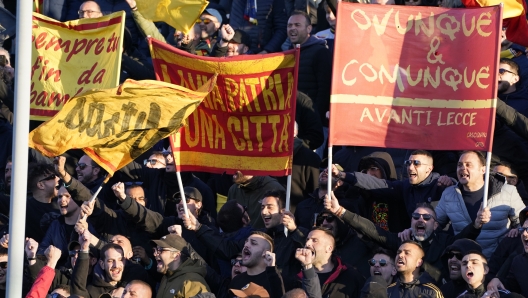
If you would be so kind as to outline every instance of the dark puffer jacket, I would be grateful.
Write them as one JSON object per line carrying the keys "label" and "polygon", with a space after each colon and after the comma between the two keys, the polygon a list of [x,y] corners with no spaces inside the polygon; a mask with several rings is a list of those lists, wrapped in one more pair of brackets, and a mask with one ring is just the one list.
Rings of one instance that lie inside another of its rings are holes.
{"label": "dark puffer jacket", "polygon": [[387,287],[388,298],[412,298],[416,297],[431,298],[443,298],[443,296],[439,288],[438,288],[432,283],[433,281],[428,274],[424,272],[417,279],[410,283],[403,283],[399,280],[398,280]]}
{"label": "dark puffer jacket", "polygon": [[326,117],[326,112],[329,111],[330,93],[332,70],[332,54],[326,45],[326,41],[318,39],[314,36],[310,36],[307,41],[301,44],[298,74],[298,90],[303,92],[311,98],[314,104],[314,108],[318,112],[323,126],[328,127],[328,120]]}

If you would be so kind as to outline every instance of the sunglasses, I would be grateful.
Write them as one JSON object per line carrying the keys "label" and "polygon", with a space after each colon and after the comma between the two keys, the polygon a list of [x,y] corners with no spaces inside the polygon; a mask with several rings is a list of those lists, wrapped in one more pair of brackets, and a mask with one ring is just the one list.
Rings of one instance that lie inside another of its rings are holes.
{"label": "sunglasses", "polygon": [[408,160],[404,161],[404,163],[405,166],[410,166],[412,164],[417,167],[421,165],[426,165],[428,164],[424,164],[419,160]]}
{"label": "sunglasses", "polygon": [[148,163],[151,163],[149,164],[153,166],[155,165],[159,162],[161,165],[166,166],[166,164],[158,160],[154,159],[146,159],[145,161],[144,159],[144,163],[145,167]]}
{"label": "sunglasses", "polygon": [[133,182],[124,182],[125,186],[127,186],[138,185],[140,186],[144,183],[141,181],[137,181]]}
{"label": "sunglasses", "polygon": [[514,75],[519,75],[509,70],[502,68],[499,69],[499,74],[501,74],[501,75],[505,73],[506,72],[510,73]]}
{"label": "sunglasses", "polygon": [[9,262],[0,262],[0,268],[5,269],[7,269],[8,263]]}
{"label": "sunglasses", "polygon": [[78,163],[76,166],[81,170],[83,170],[87,167],[93,167],[93,166],[85,164],[86,163]]}
{"label": "sunglasses", "polygon": [[69,257],[74,257],[78,254],[79,250],[73,250],[69,251]]}
{"label": "sunglasses", "polygon": [[211,20],[209,19],[200,19],[195,22],[199,24],[202,23],[206,25],[214,21]]}
{"label": "sunglasses", "polygon": [[452,259],[454,257],[460,261],[463,257],[462,253],[449,252],[446,254],[448,259]]}
{"label": "sunglasses", "polygon": [[336,218],[332,215],[327,215],[323,216],[318,216],[316,220],[316,224],[319,225],[320,225],[326,220],[327,223],[332,223],[335,219]]}
{"label": "sunglasses", "polygon": [[[177,197],[179,198],[175,198],[174,200],[176,204],[178,204],[182,201],[181,197]],[[186,196],[186,203],[189,204],[191,199],[193,199],[195,198],[191,198]]]}
{"label": "sunglasses", "polygon": [[57,177],[55,174],[51,174],[51,175],[44,178],[40,180],[39,181],[39,182],[53,180]]}
{"label": "sunglasses", "polygon": [[518,230],[520,234],[524,233],[524,231],[528,231],[528,227],[519,227]]}
{"label": "sunglasses", "polygon": [[237,264],[240,264],[238,265],[242,266],[242,259],[232,259],[231,261],[231,265],[234,266]]}
{"label": "sunglasses", "polygon": [[412,218],[416,220],[419,220],[421,216],[425,221],[429,221],[432,217],[434,220],[434,217],[432,215],[428,214],[422,214],[416,213],[412,213]]}
{"label": "sunglasses", "polygon": [[379,265],[382,267],[386,266],[391,262],[388,262],[388,261],[384,259],[380,259],[378,262],[378,260],[374,259],[370,259],[369,261],[368,259],[368,262],[370,266],[374,266],[379,262]]}

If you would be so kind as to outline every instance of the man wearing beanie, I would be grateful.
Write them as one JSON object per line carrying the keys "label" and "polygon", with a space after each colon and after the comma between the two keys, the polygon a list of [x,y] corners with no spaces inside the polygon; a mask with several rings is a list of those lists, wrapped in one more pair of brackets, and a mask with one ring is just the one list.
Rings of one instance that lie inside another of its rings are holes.
{"label": "man wearing beanie", "polygon": [[465,239],[459,239],[454,242],[444,250],[444,254],[442,256],[442,261],[447,265],[450,280],[441,286],[440,289],[445,297],[456,297],[466,290],[467,284],[461,274],[462,258],[471,251],[477,251],[482,253],[482,248],[478,243],[472,240],[464,238]]}

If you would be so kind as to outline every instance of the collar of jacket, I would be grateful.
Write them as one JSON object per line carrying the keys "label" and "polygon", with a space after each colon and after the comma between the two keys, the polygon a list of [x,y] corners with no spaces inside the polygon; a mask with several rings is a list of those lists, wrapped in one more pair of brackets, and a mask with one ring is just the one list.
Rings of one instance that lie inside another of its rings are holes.
{"label": "collar of jacket", "polygon": [[[341,272],[347,270],[347,265],[343,264],[341,259],[337,256],[333,255],[331,259],[334,265],[335,270],[324,283],[324,285],[329,284],[335,281]],[[301,280],[302,280],[304,275],[302,269],[297,275],[297,277]]]}
{"label": "collar of jacket", "polygon": [[478,297],[480,297],[487,291],[483,283],[478,287],[474,289],[469,286],[468,284],[467,289],[467,293],[475,294]]}
{"label": "collar of jacket", "polygon": [[264,178],[264,176],[255,176],[247,182],[243,184],[239,184],[238,187],[247,191],[250,191],[255,190],[261,187],[262,182]]}
{"label": "collar of jacket", "polygon": [[[501,175],[497,174],[491,174],[489,178],[488,195],[488,199],[501,192],[501,190],[505,183],[505,177]],[[459,182],[455,183],[459,188],[464,186],[459,184]]]}
{"label": "collar of jacket", "polygon": [[[416,185],[410,185],[413,187],[428,187],[430,184],[438,182],[436,181],[440,176],[441,175],[435,172],[431,172],[429,176],[420,183]],[[408,178],[406,181],[410,184]]]}

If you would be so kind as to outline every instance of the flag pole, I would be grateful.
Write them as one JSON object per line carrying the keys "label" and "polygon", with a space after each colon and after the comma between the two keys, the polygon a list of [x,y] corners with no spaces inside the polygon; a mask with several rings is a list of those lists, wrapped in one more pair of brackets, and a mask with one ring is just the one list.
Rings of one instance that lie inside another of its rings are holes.
{"label": "flag pole", "polygon": [[26,215],[26,200],[24,199],[27,195],[28,138],[30,108],[31,58],[32,54],[31,47],[32,23],[32,5],[24,4],[22,0],[17,0],[16,32],[17,44],[16,49],[14,107],[13,140],[12,150],[13,154],[13,174],[10,201],[9,234],[10,234],[8,256],[9,269],[7,273],[7,288],[6,297],[22,297],[24,256]]}
{"label": "flag pole", "polygon": [[332,150],[332,146],[329,146],[328,149],[328,166],[327,191],[328,199],[331,200],[332,184],[332,178],[333,180],[332,173],[332,167],[333,157]]}
{"label": "flag pole", "polygon": [[[291,201],[290,196],[291,198],[291,184],[292,178],[291,174],[287,176],[287,180],[286,195],[286,200],[285,209],[286,211],[290,211],[290,207]],[[288,230],[285,226],[284,229],[284,233],[286,236],[287,238],[288,234]]]}
{"label": "flag pole", "polygon": [[184,213],[187,218],[189,218],[187,205],[185,195],[182,181],[180,172],[178,171],[176,171],[176,173],[180,194],[184,209]]}
{"label": "flag pole", "polygon": [[486,208],[487,206],[488,193],[489,181],[490,171],[491,159],[492,155],[491,152],[487,152],[486,161],[485,181],[484,188],[483,202],[482,204],[483,208]]}

